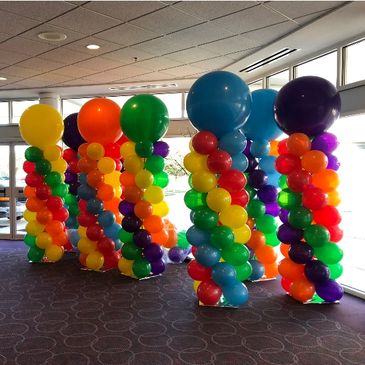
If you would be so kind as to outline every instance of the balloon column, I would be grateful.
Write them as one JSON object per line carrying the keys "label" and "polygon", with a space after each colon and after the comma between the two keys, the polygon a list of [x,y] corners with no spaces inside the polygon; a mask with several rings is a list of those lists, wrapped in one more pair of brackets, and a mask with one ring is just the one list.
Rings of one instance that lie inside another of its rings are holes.
{"label": "balloon column", "polygon": [[80,212],[78,218],[80,239],[78,243],[78,248],[80,252],[80,263],[91,270],[105,270],[117,267],[120,254],[121,243],[118,237],[121,219],[118,208],[120,201],[121,190],[119,186],[120,168],[120,158],[119,145],[115,143],[122,135],[119,122],[120,114],[120,107],[114,102],[108,99],[96,98],[85,103],[80,110],[77,120],[78,128],[81,135],[87,142],[79,146],[78,150],[80,157],[78,164],[80,172],[80,185],[77,192],[80,199],[79,204]]}
{"label": "balloon column", "polygon": [[253,257],[250,261],[253,270],[249,280],[258,280],[262,278],[274,278],[278,275],[277,255],[273,247],[280,244],[276,235],[277,224],[275,218],[279,215],[280,209],[277,203],[278,187],[278,180],[280,175],[275,170],[275,152],[276,143],[275,139],[280,136],[282,132],[275,123],[274,114],[274,103],[277,95],[277,91],[269,89],[264,89],[260,90],[255,90],[252,94],[252,107],[250,116],[242,129],[248,139],[248,143],[245,152],[249,162],[246,171],[246,175],[248,178],[248,184],[246,188],[250,195],[250,201],[247,206],[247,213],[252,220],[253,230],[251,237],[247,244],[252,251]]}
{"label": "balloon column", "polygon": [[286,141],[286,146],[282,146],[280,155],[276,161],[277,171],[285,176],[282,183],[285,188],[279,195],[279,206],[289,211],[285,223],[279,227],[278,237],[283,243],[282,252],[286,257],[279,263],[279,271],[282,276],[282,287],[295,299],[301,302],[319,299],[326,302],[336,302],[343,296],[343,288],[334,280],[341,275],[342,267],[340,263],[343,253],[337,244],[342,239],[342,232],[338,225],[341,221],[341,217],[336,207],[341,200],[336,190],[340,182],[336,171],[340,165],[332,153],[338,145],[336,137],[326,131],[340,115],[341,100],[336,88],[326,80],[318,77],[309,76],[299,78],[288,83],[280,90],[275,105],[275,113],[278,126],[290,136]]}
{"label": "balloon column", "polygon": [[120,121],[123,132],[130,140],[120,147],[125,169],[120,176],[120,181],[123,191],[123,200],[119,206],[119,211],[123,214],[122,227],[119,233],[119,238],[123,242],[122,253],[118,266],[122,274],[136,278],[141,279],[160,274],[165,270],[162,247],[173,247],[177,241],[176,229],[162,218],[168,214],[168,207],[164,199],[163,189],[168,183],[168,176],[164,171],[164,158],[170,153],[167,143],[158,140],[163,137],[167,130],[169,122],[168,112],[164,102],[152,95],[137,95],[128,100],[123,107]]}
{"label": "balloon column", "polygon": [[170,248],[167,254],[168,260],[173,263],[182,263],[187,257],[191,252],[191,246],[188,241],[186,237],[186,231],[182,231],[178,233],[177,243],[175,247]]}
{"label": "balloon column", "polygon": [[251,273],[251,266],[248,262],[249,251],[245,244],[250,239],[251,231],[247,224],[247,214],[244,208],[249,198],[245,189],[246,179],[243,173],[247,166],[247,160],[242,152],[246,144],[246,139],[238,130],[248,118],[251,106],[251,95],[247,86],[237,75],[223,71],[215,71],[202,76],[192,86],[187,97],[187,111],[192,124],[200,131],[191,140],[191,151],[184,159],[185,168],[192,173],[190,181],[192,189],[185,194],[185,203],[192,210],[191,215],[193,226],[189,228],[186,234],[188,240],[193,246],[194,260],[188,264],[188,273],[193,280],[199,301],[202,305],[223,306],[240,306],[248,301],[248,292],[246,286],[242,283]]}
{"label": "balloon column", "polygon": [[30,107],[24,111],[21,117],[19,127],[22,138],[31,146],[26,149],[25,154],[24,170],[27,174],[25,180],[27,185],[24,191],[27,199],[24,217],[27,221],[26,234],[24,241],[29,248],[28,257],[31,262],[39,262],[43,261],[54,262],[59,260],[63,257],[64,247],[68,242],[64,223],[68,217],[68,213],[64,206],[63,199],[67,193],[67,185],[63,183],[63,178],[67,165],[65,161],[61,156],[61,150],[56,144],[61,138],[64,128],[62,117],[57,110],[48,105],[38,104]]}

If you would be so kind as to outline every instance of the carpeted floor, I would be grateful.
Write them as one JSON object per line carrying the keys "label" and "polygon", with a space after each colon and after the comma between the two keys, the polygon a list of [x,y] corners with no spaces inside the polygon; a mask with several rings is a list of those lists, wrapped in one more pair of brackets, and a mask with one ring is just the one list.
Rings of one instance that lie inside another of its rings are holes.
{"label": "carpeted floor", "polygon": [[250,298],[248,305],[240,309],[198,307],[192,289],[192,284],[186,273],[185,265],[170,265],[164,276],[138,282],[121,276],[115,271],[102,274],[82,271],[73,255],[56,264],[29,264],[26,259],[26,250],[22,242],[0,241],[0,364],[39,365],[81,365],[122,364],[145,365],[179,365],[190,364],[243,365],[288,364],[310,365],[365,364],[365,302],[347,295],[339,305],[300,305],[281,293],[279,281],[249,284]]}

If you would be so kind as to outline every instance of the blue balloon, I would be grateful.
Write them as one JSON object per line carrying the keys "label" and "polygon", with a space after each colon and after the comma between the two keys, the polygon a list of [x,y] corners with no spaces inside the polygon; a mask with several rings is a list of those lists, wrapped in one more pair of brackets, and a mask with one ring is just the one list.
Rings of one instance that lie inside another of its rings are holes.
{"label": "blue balloon", "polygon": [[225,134],[219,141],[219,148],[226,151],[227,152],[231,155],[235,155],[241,153],[245,148],[247,144],[247,140],[246,138],[240,130],[235,130],[235,131]]}
{"label": "blue balloon", "polygon": [[81,184],[77,189],[77,195],[81,198],[79,199],[88,200],[96,197],[96,190],[88,185],[89,184]]}
{"label": "blue balloon", "polygon": [[69,229],[67,233],[68,235],[69,240],[73,247],[77,248],[77,245],[80,239],[81,238],[79,233],[77,229]]}
{"label": "blue balloon", "polygon": [[87,211],[93,214],[99,214],[103,209],[103,202],[100,200],[96,198],[92,198],[87,201],[86,207]]}
{"label": "blue balloon", "polygon": [[252,272],[249,278],[249,280],[253,281],[258,280],[264,275],[264,271],[265,273],[264,267],[259,261],[255,260],[249,260],[250,263],[252,267]]}
{"label": "blue balloon", "polygon": [[270,150],[270,145],[269,141],[265,140],[254,140],[251,145],[250,148],[250,153],[255,157],[260,157],[267,156]]}
{"label": "blue balloon", "polygon": [[104,227],[104,233],[105,235],[113,240],[118,238],[119,232],[121,230],[121,226],[117,223],[113,223],[113,224],[106,227]]}
{"label": "blue balloon", "polygon": [[85,173],[80,173],[79,176],[79,180],[80,184],[87,184],[87,174]]}
{"label": "blue balloon", "polygon": [[219,250],[214,248],[213,247],[206,244],[203,244],[197,248],[196,255],[195,255],[197,262],[206,267],[210,267],[216,265],[219,261],[221,257],[221,254]]}
{"label": "blue balloon", "polygon": [[277,91],[270,89],[261,89],[259,90],[255,90],[252,94],[252,102],[251,113],[247,121],[243,127],[243,131],[247,138],[254,140],[258,139],[269,140],[269,141],[278,137],[283,133],[278,127],[275,121],[274,114],[274,105],[276,97],[278,93]]}
{"label": "blue balloon", "polygon": [[102,212],[101,212],[98,217],[98,221],[99,223],[103,228],[108,227],[113,225],[115,221],[115,216],[113,212],[107,210]]}
{"label": "blue balloon", "polygon": [[115,244],[115,251],[116,251],[120,250],[122,246],[122,242],[117,238],[113,239],[113,240]]}
{"label": "blue balloon", "polygon": [[210,242],[210,233],[201,229],[198,228],[194,225],[188,229],[186,233],[186,237],[189,243],[192,245],[197,247],[205,244],[209,244]]}
{"label": "blue balloon", "polygon": [[231,285],[224,286],[222,291],[225,298],[228,303],[233,306],[239,306],[244,304],[247,303],[248,299],[248,292],[247,288],[242,282],[238,281],[237,281]]}
{"label": "blue balloon", "polygon": [[78,228],[79,224],[78,225],[77,217],[75,216],[71,216],[71,214],[65,222],[66,227],[70,229],[74,229]]}
{"label": "blue balloon", "polygon": [[238,153],[240,154],[233,155],[232,158],[232,169],[236,169],[243,172],[248,168],[249,164],[248,158],[242,153]]}
{"label": "blue balloon", "polygon": [[186,107],[189,118],[192,124],[200,131],[205,130],[212,132],[219,138],[226,134],[242,127],[246,121],[250,113],[252,100],[250,91],[246,83],[238,76],[230,72],[224,71],[213,71],[203,76],[196,80],[190,89],[187,99]]}
{"label": "blue balloon", "polygon": [[232,265],[225,262],[219,262],[213,267],[212,272],[212,278],[218,285],[223,286],[230,286],[234,284],[237,280],[237,276],[235,268]]}
{"label": "blue balloon", "polygon": [[263,156],[259,162],[259,167],[267,174],[274,173],[276,172],[275,163],[276,157],[274,156]]}
{"label": "blue balloon", "polygon": [[274,172],[267,174],[268,178],[267,183],[270,185],[274,185],[272,186],[278,187],[279,185],[279,179],[281,175],[277,172]]}

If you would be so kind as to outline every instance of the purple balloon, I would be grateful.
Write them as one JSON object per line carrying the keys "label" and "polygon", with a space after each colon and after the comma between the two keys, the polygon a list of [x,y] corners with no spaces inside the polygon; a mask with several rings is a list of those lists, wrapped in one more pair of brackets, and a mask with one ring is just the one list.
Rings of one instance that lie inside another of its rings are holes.
{"label": "purple balloon", "polygon": [[152,243],[146,247],[145,248],[143,252],[143,254],[146,260],[147,260],[151,263],[152,262],[157,261],[161,259],[163,255],[163,252],[160,246],[159,245],[155,243]]}
{"label": "purple balloon", "polygon": [[69,193],[73,195],[78,195],[78,187],[81,185],[77,182],[75,183],[74,183],[70,185],[69,186]]}
{"label": "purple balloon", "polygon": [[340,167],[340,162],[339,162],[337,157],[331,154],[329,154],[328,156],[327,154],[328,162],[327,169],[331,169],[337,171]]}
{"label": "purple balloon", "polygon": [[265,213],[272,216],[276,217],[280,214],[280,210],[281,210],[279,205],[275,202],[267,204],[265,204]]}
{"label": "purple balloon", "polygon": [[275,117],[277,124],[285,133],[290,134],[297,132],[301,132],[311,136],[315,136],[327,130],[340,115],[341,103],[340,96],[334,85],[322,78],[315,76],[305,76],[292,80],[281,88],[277,96],[274,107]]}
{"label": "purple balloon", "polygon": [[257,195],[260,200],[266,204],[268,204],[276,202],[278,196],[278,192],[276,187],[272,185],[264,185],[257,191]]}
{"label": "purple balloon", "polygon": [[293,261],[298,264],[304,264],[311,261],[313,257],[313,250],[311,246],[306,243],[302,242],[304,243],[295,243],[291,245],[289,250],[288,252],[289,256],[292,260]]}
{"label": "purple balloon", "polygon": [[62,140],[66,145],[72,149],[77,151],[80,145],[86,142],[79,132],[77,122],[78,113],[74,113],[67,116],[64,120],[64,131],[63,135]]}
{"label": "purple balloon", "polygon": [[126,216],[124,217],[122,221],[122,228],[126,231],[131,233],[134,232],[138,231],[142,224],[142,221],[137,217],[133,214],[134,215]]}
{"label": "purple balloon", "polygon": [[182,249],[178,247],[172,247],[168,252],[168,256],[171,261],[175,263],[181,263],[185,260],[186,256],[186,254],[183,249]]}
{"label": "purple balloon", "polygon": [[251,172],[255,171],[255,170],[258,165],[258,163],[255,157],[254,157],[250,154],[245,154],[248,160],[248,166],[245,171],[246,172]]}
{"label": "purple balloon", "polygon": [[151,244],[152,240],[152,236],[151,235],[147,230],[142,229],[137,231],[136,231],[133,236],[134,242],[138,247],[144,248]]}
{"label": "purple balloon", "polygon": [[328,281],[330,274],[329,268],[323,263],[321,261],[317,260],[313,260],[305,264],[304,271],[305,275],[307,279],[315,283],[315,284]]}
{"label": "purple balloon", "polygon": [[289,211],[283,208],[280,209],[279,217],[282,223],[288,223],[288,217]]}
{"label": "purple balloon", "polygon": [[252,140],[248,139],[247,138],[247,143],[245,149],[244,148],[243,152],[247,157],[250,156],[250,151],[252,143]]}
{"label": "purple balloon", "polygon": [[288,224],[283,224],[278,228],[277,235],[278,239],[283,243],[289,244],[290,243],[295,243],[299,241],[303,238],[303,230],[299,229],[293,227]]}
{"label": "purple balloon", "polygon": [[338,147],[339,143],[336,136],[333,134],[328,132],[324,132],[314,138],[311,144],[311,149],[314,150],[318,150],[323,152],[326,154],[330,154]]}
{"label": "purple balloon", "polygon": [[154,146],[153,153],[154,155],[158,155],[164,158],[168,156],[169,152],[169,146],[166,142],[162,141],[158,141],[156,142],[155,142],[153,146]]}
{"label": "purple balloon", "polygon": [[127,216],[134,214],[134,204],[124,200],[119,203],[119,210],[122,215]]}
{"label": "purple balloon", "polygon": [[70,184],[77,183],[78,178],[77,174],[72,173],[70,172],[66,172],[65,175],[65,183]]}
{"label": "purple balloon", "polygon": [[344,293],[344,290],[342,286],[334,280],[330,279],[329,280],[318,283],[315,284],[315,287],[317,295],[327,302],[334,302],[339,301],[342,297]]}
{"label": "purple balloon", "polygon": [[253,170],[249,175],[248,180],[248,184],[252,187],[256,189],[260,189],[262,187],[267,183],[268,179],[268,177],[266,173],[262,170]]}
{"label": "purple balloon", "polygon": [[151,262],[151,271],[153,275],[158,275],[164,272],[166,268],[165,262],[161,259],[156,261]]}

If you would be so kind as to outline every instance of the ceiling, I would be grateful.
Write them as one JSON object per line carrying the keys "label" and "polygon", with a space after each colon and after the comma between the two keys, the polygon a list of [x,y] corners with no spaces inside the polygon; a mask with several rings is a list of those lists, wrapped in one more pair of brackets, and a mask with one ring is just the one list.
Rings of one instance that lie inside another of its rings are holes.
{"label": "ceiling", "polygon": [[[37,95],[39,91],[55,91],[63,95],[72,95],[104,92],[108,94],[110,86],[146,83],[176,82],[179,88],[185,88],[200,75],[216,69],[229,69],[236,72],[261,52],[265,56],[265,49],[287,35],[296,33],[314,21],[324,19],[335,10],[345,8],[352,3],[329,1],[292,1],[288,2],[274,1],[120,1],[0,1],[0,76],[8,78],[0,83],[0,98]],[[39,32],[61,32],[67,35],[66,41],[58,42],[44,41],[38,38]],[[85,46],[89,44],[97,44],[101,46],[99,50],[88,50]],[[334,27],[330,31],[339,33],[344,31],[339,27]]]}

